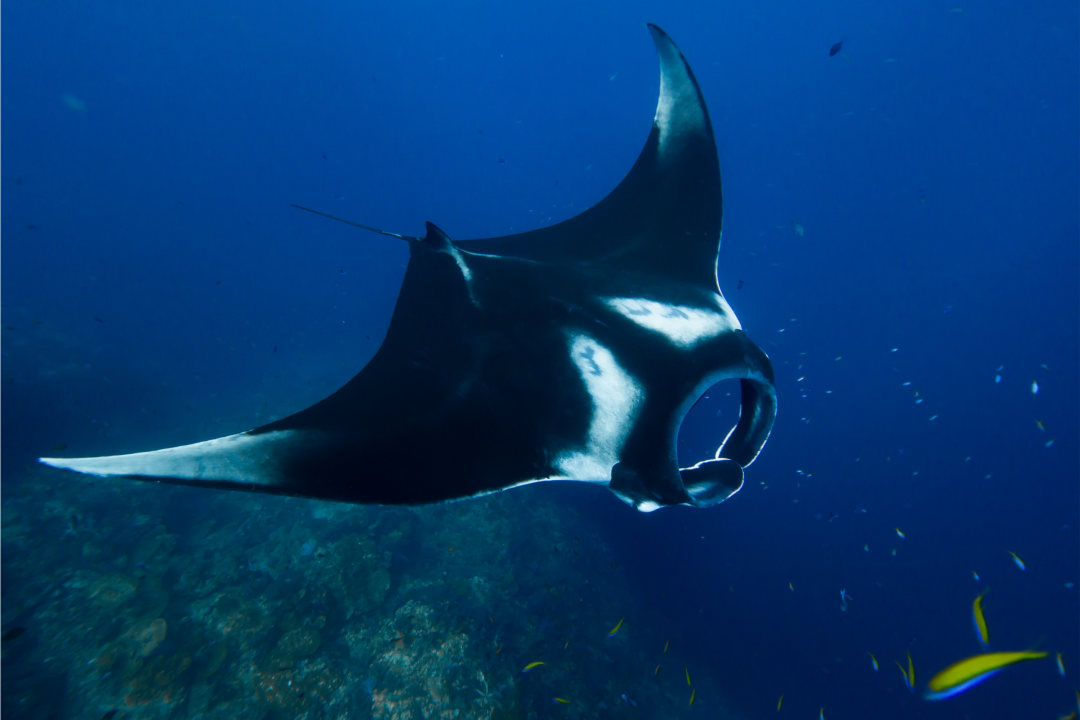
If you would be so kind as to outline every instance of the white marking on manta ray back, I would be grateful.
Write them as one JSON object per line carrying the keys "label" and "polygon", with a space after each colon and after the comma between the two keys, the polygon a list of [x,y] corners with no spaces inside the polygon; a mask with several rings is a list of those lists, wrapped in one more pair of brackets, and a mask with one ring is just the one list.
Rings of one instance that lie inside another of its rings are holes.
{"label": "white marking on manta ray back", "polygon": [[276,431],[252,435],[241,433],[193,444],[155,451],[113,456],[68,459],[40,458],[43,464],[102,477],[119,476],[165,477],[207,481],[230,481],[268,486],[277,484],[272,480],[275,460],[274,449],[297,431]]}
{"label": "white marking on manta ray back", "polygon": [[695,307],[674,305],[641,298],[607,298],[603,301],[611,308],[628,319],[645,328],[664,335],[674,344],[684,348],[691,348],[699,342],[741,327],[733,314],[722,299],[717,296],[719,311]]}
{"label": "white marking on manta ray back", "polygon": [[593,338],[579,333],[573,333],[569,335],[569,356],[578,370],[592,401],[592,412],[585,449],[560,453],[554,464],[568,479],[608,484],[611,479],[611,469],[617,462],[633,421],[644,399],[644,392],[636,380],[620,366],[612,353]]}

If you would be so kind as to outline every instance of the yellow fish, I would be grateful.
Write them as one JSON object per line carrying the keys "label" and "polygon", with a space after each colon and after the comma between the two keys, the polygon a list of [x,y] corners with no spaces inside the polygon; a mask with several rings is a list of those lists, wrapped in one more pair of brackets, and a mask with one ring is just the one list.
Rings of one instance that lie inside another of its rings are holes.
{"label": "yellow fish", "polygon": [[496,655],[500,653],[503,646],[501,644],[498,649],[497,649],[495,653]]}
{"label": "yellow fish", "polygon": [[619,620],[619,622],[610,632],[609,630],[608,636],[611,637],[615,636],[619,631],[622,625],[625,618]]}
{"label": "yellow fish", "polygon": [[911,657],[910,653],[907,654],[908,662],[908,673],[909,687],[913,692],[916,684],[915,673],[913,665],[913,661]]}
{"label": "yellow fish", "polygon": [[665,643],[664,651],[663,651],[665,655],[668,651],[668,649],[670,644],[670,640],[669,640]]}
{"label": "yellow fish", "polygon": [[990,641],[987,623],[986,623],[982,607],[982,600],[989,588],[976,597],[973,603],[973,619],[980,644],[984,650],[990,648]]}
{"label": "yellow fish", "polygon": [[695,698],[696,696],[696,688],[692,690],[692,693],[689,702],[689,706],[692,706]]}
{"label": "yellow fish", "polygon": [[900,670],[902,674],[906,687],[913,692],[914,692],[913,684],[910,679],[907,671],[898,661],[894,661]]}
{"label": "yellow fish", "polygon": [[1063,655],[1059,651],[1056,655],[1056,663],[1060,674],[1064,677],[1066,676],[1066,672],[1063,661]]}
{"label": "yellow fish", "polygon": [[1022,560],[1013,552],[1009,551],[1009,553],[1012,557],[1014,562],[1017,566],[1017,567],[1023,571],[1026,571],[1026,566]]}
{"label": "yellow fish", "polygon": [[559,697],[555,697],[554,702],[567,705],[571,704],[571,701]]}
{"label": "yellow fish", "polygon": [[970,657],[949,666],[932,677],[928,684],[928,689],[923,697],[928,700],[940,700],[955,696],[991,677],[1006,667],[1023,661],[1043,658],[1047,656],[1047,652],[1025,651],[1021,652],[1001,652],[987,653]]}
{"label": "yellow fish", "polygon": [[691,683],[688,672],[688,668],[686,668],[685,670],[686,676],[686,680],[689,687],[691,684]]}
{"label": "yellow fish", "polygon": [[654,671],[654,675],[657,675],[661,665],[658,664],[655,669]]}
{"label": "yellow fish", "polygon": [[777,711],[778,713],[781,709],[782,703],[784,696],[785,695],[781,695],[778,701],[777,706]]}
{"label": "yellow fish", "polygon": [[902,538],[906,538],[905,534],[897,527],[895,530],[897,535]]}
{"label": "yellow fish", "polygon": [[564,649],[567,649],[569,644],[569,642],[568,640],[564,646]]}
{"label": "yellow fish", "polygon": [[530,671],[536,667],[547,664],[541,661],[537,661],[529,664],[522,670],[522,673],[526,673]]}
{"label": "yellow fish", "polygon": [[877,672],[879,671],[879,666],[878,662],[873,654],[868,652],[872,662],[873,669]]}
{"label": "yellow fish", "polygon": [[794,593],[793,583],[789,582],[789,589]]}

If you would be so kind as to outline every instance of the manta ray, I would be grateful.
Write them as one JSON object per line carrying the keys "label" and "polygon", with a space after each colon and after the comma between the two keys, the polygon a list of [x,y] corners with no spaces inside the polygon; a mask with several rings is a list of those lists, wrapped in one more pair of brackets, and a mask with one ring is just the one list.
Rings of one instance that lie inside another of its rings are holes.
{"label": "manta ray", "polygon": [[[430,221],[422,238],[362,227],[407,241],[411,256],[384,341],[366,366],[335,393],[303,411],[245,432],[180,447],[121,455],[73,459],[41,458],[46,465],[85,474],[367,504],[416,505],[467,499],[539,481],[577,481],[603,484],[632,507],[645,512],[671,505],[713,506],[734,494],[770,434],[777,411],[773,370],[767,355],[748,338],[720,290],[716,272],[721,235],[722,197],[718,155],[712,125],[698,84],[684,56],[663,29],[648,25],[660,58],[660,93],[654,121],[644,149],[623,181],[595,206],[559,224],[503,237],[455,241]],[[680,469],[676,448],[679,429],[688,412],[712,385],[727,379],[741,380],[741,414],[713,457]]]}

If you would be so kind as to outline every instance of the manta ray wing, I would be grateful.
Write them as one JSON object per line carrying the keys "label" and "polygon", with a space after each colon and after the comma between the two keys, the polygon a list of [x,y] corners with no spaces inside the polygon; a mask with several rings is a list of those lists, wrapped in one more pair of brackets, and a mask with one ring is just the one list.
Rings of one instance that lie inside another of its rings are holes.
{"label": "manta ray wing", "polygon": [[[607,484],[622,500],[645,512],[670,504],[713,505],[736,492],[771,430],[776,410],[771,363],[747,337],[717,287],[715,272],[721,221],[720,175],[712,129],[698,85],[681,53],[661,29],[649,25],[661,60],[661,90],[656,119],[645,148],[628,176],[605,200],[578,216],[550,228],[512,236],[456,243],[430,222],[422,239],[397,235],[410,243],[410,260],[386,338],[372,360],[340,390],[304,411],[247,432],[176,448],[118,456],[72,459],[42,458],[47,465],[84,473],[363,503],[422,504],[476,496],[542,480],[574,480]],[[742,413],[714,457],[681,470],[675,448],[681,420],[709,386],[728,378],[742,379]]]}
{"label": "manta ray wing", "polygon": [[716,292],[716,265],[721,233],[722,203],[720,169],[712,126],[700,89],[688,62],[668,35],[655,25],[649,25],[660,60],[661,78],[659,99],[653,126],[643,151],[624,180],[597,205],[570,219],[552,226],[511,236],[459,242],[463,250],[551,262],[599,262],[613,268],[662,274],[671,280],[695,283]]}

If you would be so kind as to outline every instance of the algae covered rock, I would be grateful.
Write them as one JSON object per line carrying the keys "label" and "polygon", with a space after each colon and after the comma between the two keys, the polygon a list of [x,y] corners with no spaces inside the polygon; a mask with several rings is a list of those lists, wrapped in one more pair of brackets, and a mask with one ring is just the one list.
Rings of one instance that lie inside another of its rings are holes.
{"label": "algae covered rock", "polygon": [[138,586],[138,581],[120,573],[112,573],[102,577],[90,584],[88,591],[89,596],[92,601],[105,608],[115,608],[131,597],[135,592]]}
{"label": "algae covered rock", "polygon": [[167,622],[160,617],[152,621],[139,621],[121,637],[121,640],[129,640],[137,649],[137,655],[144,657],[149,656],[158,645],[165,639],[167,632]]}
{"label": "algae covered rock", "polygon": [[298,657],[303,657],[313,654],[317,649],[320,643],[320,635],[317,630],[309,627],[299,627],[285,633],[277,644],[277,650]]}

